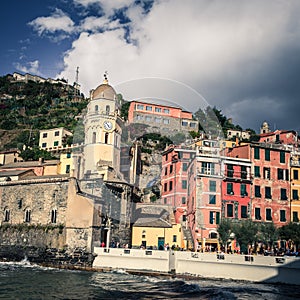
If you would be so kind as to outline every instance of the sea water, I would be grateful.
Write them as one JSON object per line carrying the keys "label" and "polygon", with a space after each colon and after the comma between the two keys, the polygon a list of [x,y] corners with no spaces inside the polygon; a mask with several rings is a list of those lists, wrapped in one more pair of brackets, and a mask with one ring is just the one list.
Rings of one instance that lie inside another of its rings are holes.
{"label": "sea water", "polygon": [[300,291],[299,286],[284,285],[278,284],[262,284],[240,281],[202,279],[192,280],[172,279],[164,277],[158,277],[138,276],[129,274],[121,270],[103,273],[99,272],[75,271],[71,270],[49,268],[41,267],[24,261],[20,263],[0,263],[0,299],[78,299],[82,300],[89,299],[179,299],[266,299],[300,299]]}

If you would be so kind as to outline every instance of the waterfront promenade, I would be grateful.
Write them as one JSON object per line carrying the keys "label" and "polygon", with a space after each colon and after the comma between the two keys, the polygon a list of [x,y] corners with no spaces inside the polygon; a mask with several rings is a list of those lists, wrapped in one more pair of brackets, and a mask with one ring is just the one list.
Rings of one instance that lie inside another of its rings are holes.
{"label": "waterfront promenade", "polygon": [[105,248],[95,247],[94,251],[97,256],[94,261],[93,266],[95,268],[117,269],[142,271],[146,273],[157,272],[184,275],[196,276],[206,278],[218,278],[238,280],[243,280],[255,282],[295,284],[300,285],[300,257],[286,257],[251,255],[205,253],[178,251],[169,251],[149,250],[133,249]]}

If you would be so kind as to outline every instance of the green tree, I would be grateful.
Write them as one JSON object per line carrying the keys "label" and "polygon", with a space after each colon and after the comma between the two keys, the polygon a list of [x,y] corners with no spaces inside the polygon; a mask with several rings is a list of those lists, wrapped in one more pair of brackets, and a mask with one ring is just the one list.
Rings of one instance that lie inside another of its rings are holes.
{"label": "green tree", "polygon": [[26,148],[26,149],[21,151],[20,156],[21,157],[22,157],[24,161],[28,161],[32,160],[33,161],[37,161],[41,158],[48,159],[54,159],[54,157],[48,152],[44,150],[40,149],[37,146],[33,148]]}
{"label": "green tree", "polygon": [[241,221],[233,224],[232,231],[234,232],[235,236],[236,239],[240,246],[241,252],[242,253],[248,253],[248,246],[250,246],[256,242],[257,241],[258,225],[251,220],[247,220],[245,221]]}
{"label": "green tree", "polygon": [[278,229],[280,239],[285,240],[289,243],[290,247],[292,245],[297,249],[299,249],[300,241],[300,225],[296,223],[290,223],[288,224],[283,226]]}
{"label": "green tree", "polygon": [[227,247],[228,241],[230,237],[232,228],[232,224],[231,220],[224,218],[223,217],[220,223],[217,228],[217,231],[219,236],[219,240],[221,244],[222,244],[224,248],[226,253],[227,253]]}
{"label": "green tree", "polygon": [[261,223],[259,227],[259,232],[258,236],[261,241],[262,241],[272,249],[273,248],[274,240],[275,242],[278,238],[278,231],[273,222],[269,223]]}
{"label": "green tree", "polygon": [[126,121],[128,120],[128,113],[130,105],[130,102],[124,102],[121,107],[120,114],[122,118]]}

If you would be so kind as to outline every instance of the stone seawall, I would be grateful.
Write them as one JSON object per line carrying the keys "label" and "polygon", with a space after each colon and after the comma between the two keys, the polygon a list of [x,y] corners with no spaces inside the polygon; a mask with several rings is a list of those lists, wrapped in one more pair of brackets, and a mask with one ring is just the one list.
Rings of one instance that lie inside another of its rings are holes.
{"label": "stone seawall", "polygon": [[19,261],[26,259],[31,262],[56,267],[91,267],[94,259],[94,256],[84,248],[78,248],[70,249],[65,244],[65,230],[63,226],[40,226],[42,225],[30,226],[22,224],[18,225],[9,225],[0,227],[0,261]]}

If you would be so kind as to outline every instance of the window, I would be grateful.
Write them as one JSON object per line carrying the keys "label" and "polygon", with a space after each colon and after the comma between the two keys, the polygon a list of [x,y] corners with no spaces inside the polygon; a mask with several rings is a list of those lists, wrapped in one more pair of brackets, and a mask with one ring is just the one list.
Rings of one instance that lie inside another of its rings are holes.
{"label": "window", "polygon": [[281,151],[280,152],[280,163],[285,163],[285,152]]}
{"label": "window", "polygon": [[109,133],[106,132],[105,135],[105,139],[104,143],[107,144],[108,144]]}
{"label": "window", "polygon": [[67,153],[66,157],[69,158],[71,158],[71,153]]}
{"label": "window", "polygon": [[268,168],[264,167],[263,169],[264,179],[270,179],[270,175],[271,171],[270,173],[270,168]]}
{"label": "window", "polygon": [[173,181],[170,181],[169,184],[169,191],[172,191],[173,189]]}
{"label": "window", "polygon": [[190,123],[190,127],[192,128],[196,128],[196,123]]}
{"label": "window", "polygon": [[201,165],[201,173],[203,174],[210,175],[214,175],[215,171],[214,173],[215,164],[213,163],[206,162],[202,162]]}
{"label": "window", "polygon": [[258,166],[254,166],[254,176],[256,177],[260,177],[260,167]]}
{"label": "window", "polygon": [[295,200],[299,200],[298,191],[299,190],[292,190],[292,196],[293,198],[291,199]]}
{"label": "window", "polygon": [[182,221],[186,221],[187,220],[187,216],[185,215],[182,216]]}
{"label": "window", "polygon": [[298,180],[298,170],[293,170],[293,179]]}
{"label": "window", "polygon": [[247,218],[248,217],[247,210],[247,206],[242,205],[241,208],[241,218]]}
{"label": "window", "polygon": [[152,120],[151,116],[146,116],[145,119],[146,121],[150,122]]}
{"label": "window", "polygon": [[233,166],[234,165],[228,164],[227,167],[227,177],[228,177],[232,178],[234,173]]}
{"label": "window", "polygon": [[241,184],[240,186],[240,190],[241,196],[247,196],[248,194],[246,188],[246,184]]}
{"label": "window", "polygon": [[164,192],[168,191],[167,190],[167,183],[164,183]]}
{"label": "window", "polygon": [[137,115],[136,118],[136,120],[143,120],[143,116],[139,115]]}
{"label": "window", "polygon": [[106,110],[106,115],[109,115],[110,113],[110,106],[108,105],[106,105],[106,109],[105,112]]}
{"label": "window", "polygon": [[182,126],[188,126],[188,122],[186,121],[182,121]]}
{"label": "window", "polygon": [[146,106],[146,111],[152,111],[152,106]]}
{"label": "window", "polygon": [[10,218],[10,212],[7,208],[4,213],[4,222],[9,222]]}
{"label": "window", "polygon": [[266,221],[272,221],[272,212],[270,208],[266,208]]}
{"label": "window", "polygon": [[284,188],[282,188],[280,189],[281,193],[281,200],[287,200],[287,190]]}
{"label": "window", "polygon": [[22,199],[18,200],[18,208],[21,209],[22,207]]}
{"label": "window", "polygon": [[181,200],[182,204],[186,204],[186,197],[182,197],[182,202]]}
{"label": "window", "polygon": [[42,143],[42,148],[46,148],[47,147],[47,143]]}
{"label": "window", "polygon": [[47,138],[47,133],[43,133],[42,137],[45,138]]}
{"label": "window", "polygon": [[216,195],[209,195],[209,204],[216,204]]}
{"label": "window", "polygon": [[214,181],[210,180],[209,183],[209,191],[212,192],[216,192],[216,181]]}
{"label": "window", "polygon": [[187,180],[182,180],[182,189],[187,189]]}
{"label": "window", "polygon": [[173,171],[173,165],[171,163],[170,168],[170,175]]}
{"label": "window", "polygon": [[163,119],[163,123],[166,124],[170,124],[170,120],[168,119]]}
{"label": "window", "polygon": [[31,212],[28,208],[25,212],[25,222],[29,223],[31,220]]}
{"label": "window", "polygon": [[57,214],[57,210],[53,209],[51,212],[51,223],[56,223]]}
{"label": "window", "polygon": [[275,143],[279,143],[280,141],[280,135],[278,134],[276,134],[276,138]]}
{"label": "window", "polygon": [[59,131],[55,131],[55,135],[54,133],[55,136],[59,136]]}
{"label": "window", "polygon": [[233,217],[233,204],[227,204],[227,217]]}
{"label": "window", "polygon": [[155,121],[157,123],[161,123],[161,118],[157,118],[156,116]]}
{"label": "window", "polygon": [[277,169],[278,180],[283,180],[283,176],[284,178],[283,173],[283,169]]}
{"label": "window", "polygon": [[161,108],[155,107],[155,112],[159,112],[160,113],[161,112]]}
{"label": "window", "polygon": [[92,135],[92,142],[93,144],[96,143],[96,132],[93,132]]}
{"label": "window", "polygon": [[170,114],[170,110],[168,109],[163,109],[163,112],[166,114]]}
{"label": "window", "polygon": [[260,159],[260,148],[256,147],[254,149],[254,159]]}
{"label": "window", "polygon": [[260,188],[260,186],[255,185],[254,190],[255,188],[255,197],[261,197]]}
{"label": "window", "polygon": [[255,210],[255,219],[257,220],[261,220],[260,212],[260,208],[256,207]]}
{"label": "window", "polygon": [[227,194],[234,195],[233,188],[233,183],[227,183]]}
{"label": "window", "polygon": [[280,210],[280,222],[286,222],[286,211],[284,210]]}
{"label": "window", "polygon": [[241,166],[241,178],[243,179],[247,179],[247,167],[245,166]]}
{"label": "window", "polygon": [[210,211],[209,222],[210,224],[214,224],[214,212],[212,211]]}
{"label": "window", "polygon": [[54,147],[57,146],[58,146],[59,142],[58,141],[54,141]]}
{"label": "window", "polygon": [[182,167],[183,171],[187,171],[188,167],[188,163],[183,163],[183,169]]}
{"label": "window", "polygon": [[270,161],[270,149],[265,149],[265,159],[266,161]]}
{"label": "window", "polygon": [[270,199],[272,198],[271,193],[271,187],[265,187],[265,198]]}
{"label": "window", "polygon": [[216,212],[216,224],[219,224],[220,222],[220,212]]}
{"label": "window", "polygon": [[144,110],[144,105],[138,104],[137,107],[138,110]]}
{"label": "window", "polygon": [[173,242],[177,242],[177,235],[173,235]]}
{"label": "window", "polygon": [[66,171],[65,169],[67,175],[68,174],[70,173],[70,165],[66,165]]}
{"label": "window", "polygon": [[98,105],[95,105],[95,112],[98,112],[99,109]]}
{"label": "window", "polygon": [[298,213],[297,211],[293,211],[293,216],[292,221],[295,222],[299,222]]}

